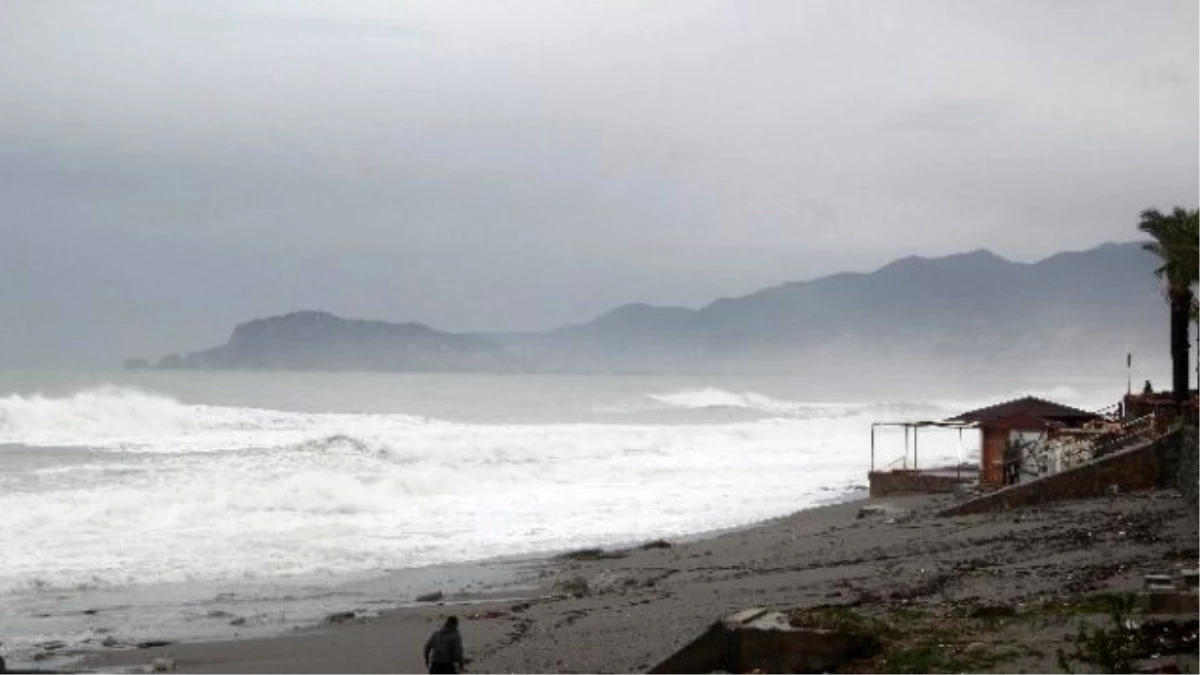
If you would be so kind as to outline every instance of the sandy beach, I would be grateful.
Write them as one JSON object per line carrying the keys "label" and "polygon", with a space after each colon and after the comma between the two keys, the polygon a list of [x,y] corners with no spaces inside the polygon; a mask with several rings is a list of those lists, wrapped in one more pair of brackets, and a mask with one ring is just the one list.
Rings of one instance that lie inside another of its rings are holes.
{"label": "sandy beach", "polygon": [[[446,594],[439,602],[331,623],[272,638],[188,644],[91,653],[76,665],[88,669],[123,670],[145,668],[157,658],[169,658],[178,672],[420,672],[422,641],[449,613],[460,616],[471,672],[646,672],[723,616],[751,606],[787,610],[835,606],[894,626],[894,640],[905,641],[905,630],[937,636],[938,661],[919,661],[915,667],[1004,672],[1059,672],[1062,651],[1074,672],[1098,672],[1101,666],[1074,658],[1080,626],[1101,626],[1110,620],[1098,594],[1138,592],[1144,575],[1197,566],[1197,518],[1175,491],[1152,491],[993,514],[944,518],[935,512],[954,501],[953,496],[920,496],[854,501],[816,508],[711,538],[616,551],[585,551],[528,564],[540,587],[498,600],[452,588],[429,588]],[[856,671],[896,671],[913,665],[881,657],[847,668]],[[1163,656],[1146,667],[1169,661],[1186,672],[1197,671],[1195,647],[1189,654]]]}

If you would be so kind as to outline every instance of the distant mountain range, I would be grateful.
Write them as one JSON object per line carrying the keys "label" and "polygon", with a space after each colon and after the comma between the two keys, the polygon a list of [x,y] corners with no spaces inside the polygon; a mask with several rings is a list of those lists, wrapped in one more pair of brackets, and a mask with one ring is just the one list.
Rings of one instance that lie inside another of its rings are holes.
{"label": "distant mountain range", "polygon": [[157,363],[159,368],[186,368],[545,372],[838,372],[852,367],[906,368],[918,363],[945,368],[980,370],[1010,367],[1073,370],[1123,362],[1126,350],[1166,357],[1167,312],[1154,271],[1157,260],[1137,243],[1105,244],[1086,251],[1061,253],[1030,264],[1009,261],[985,250],[934,258],[907,257],[869,273],[846,273],[770,287],[741,297],[719,299],[699,309],[631,304],[614,309],[587,323],[538,332],[446,333],[420,324],[349,320],[322,312],[299,312],[240,324],[225,345],[183,356],[169,355]]}

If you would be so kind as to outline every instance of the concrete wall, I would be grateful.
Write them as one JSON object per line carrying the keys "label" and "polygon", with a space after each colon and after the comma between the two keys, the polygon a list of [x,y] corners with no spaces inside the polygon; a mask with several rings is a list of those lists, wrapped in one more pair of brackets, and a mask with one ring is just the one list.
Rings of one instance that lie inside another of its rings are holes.
{"label": "concrete wall", "polygon": [[1176,486],[1188,502],[1194,512],[1200,511],[1200,496],[1198,492],[1200,485],[1200,464],[1197,429],[1193,427],[1188,427],[1182,430],[1180,442],[1177,446],[1178,457],[1173,458],[1177,468],[1175,472],[1176,480]]}
{"label": "concrete wall", "polygon": [[[1107,495],[1114,485],[1122,491],[1134,491],[1162,487],[1178,488],[1187,481],[1180,475],[1190,458],[1193,468],[1196,460],[1196,438],[1194,429],[1187,430],[1178,429],[1166,435],[1132,448],[1106,456],[1096,461],[1028,482],[1007,487],[947,509],[939,515],[946,516],[998,511],[1056,501]],[[1196,476],[1194,468],[1190,475],[1193,507],[1195,502]]]}
{"label": "concrete wall", "polygon": [[[915,470],[896,470],[888,472],[869,472],[869,496],[880,497],[899,494],[953,492],[960,481],[953,476],[925,474]],[[970,482],[978,473],[973,470],[964,470],[961,482]]]}

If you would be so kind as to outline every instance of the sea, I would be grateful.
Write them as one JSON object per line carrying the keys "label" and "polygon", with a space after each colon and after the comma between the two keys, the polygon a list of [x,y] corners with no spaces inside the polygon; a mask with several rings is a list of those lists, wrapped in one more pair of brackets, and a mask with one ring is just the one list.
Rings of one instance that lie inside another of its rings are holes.
{"label": "sea", "polygon": [[[52,665],[79,649],[131,646],[143,641],[212,639],[269,634],[317,622],[331,610],[379,611],[412,602],[418,594],[439,588],[504,587],[519,560],[568,550],[694,536],[743,526],[865,492],[872,422],[940,418],[1018,395],[1033,394],[1095,410],[1117,401],[1126,383],[1091,379],[1010,381],[953,393],[929,384],[874,393],[854,381],[818,384],[801,377],[707,377],[157,371],[73,372],[0,372],[0,653],[13,665]],[[923,430],[919,448],[921,466],[978,460],[978,437]],[[877,464],[908,462],[907,442],[897,429],[877,436]]]}

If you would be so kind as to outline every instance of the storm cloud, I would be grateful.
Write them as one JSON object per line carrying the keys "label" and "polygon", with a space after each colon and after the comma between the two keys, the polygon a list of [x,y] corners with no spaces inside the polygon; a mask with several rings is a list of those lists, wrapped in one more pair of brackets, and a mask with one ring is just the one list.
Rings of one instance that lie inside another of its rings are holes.
{"label": "storm cloud", "polygon": [[540,329],[582,320],[628,301],[694,306],[779,282],[877,266],[909,254],[936,255],[984,247],[1017,261],[1136,237],[1137,212],[1149,206],[1196,205],[1198,181],[1197,5],[1193,2],[814,2],[282,2],[99,3],[9,0],[0,14],[0,366],[105,366],[127,356],[193,349],[222,342],[235,322],[308,307],[355,317],[421,321],[446,330]]}

